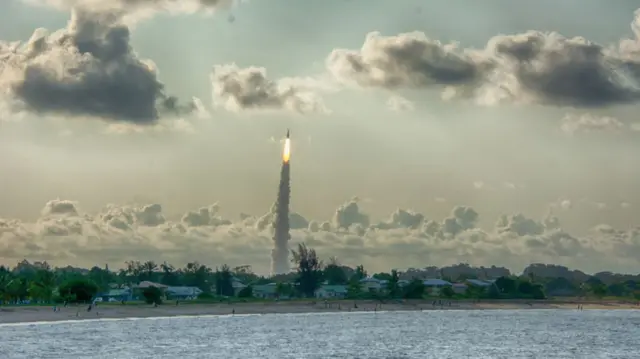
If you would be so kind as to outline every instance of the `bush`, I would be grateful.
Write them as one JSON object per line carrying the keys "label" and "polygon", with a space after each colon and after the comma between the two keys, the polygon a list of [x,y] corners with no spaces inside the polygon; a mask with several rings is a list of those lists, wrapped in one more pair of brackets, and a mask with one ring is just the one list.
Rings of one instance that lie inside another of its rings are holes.
{"label": "bush", "polygon": [[444,286],[440,291],[440,295],[444,297],[449,299],[453,297],[455,294],[455,292],[451,286]]}
{"label": "bush", "polygon": [[161,289],[153,286],[149,286],[151,287],[144,288],[142,292],[142,294],[147,304],[162,304],[162,298],[163,294]]}
{"label": "bush", "polygon": [[248,298],[253,296],[253,290],[251,286],[247,286],[243,288],[238,292],[238,297],[241,298]]}
{"label": "bush", "polygon": [[69,302],[75,303],[80,302],[90,302],[98,292],[98,287],[93,281],[83,278],[78,279],[74,279],[63,283],[58,289],[60,297]]}
{"label": "bush", "polygon": [[214,295],[213,295],[210,293],[205,292],[198,295],[197,299],[202,300],[211,300],[215,299]]}

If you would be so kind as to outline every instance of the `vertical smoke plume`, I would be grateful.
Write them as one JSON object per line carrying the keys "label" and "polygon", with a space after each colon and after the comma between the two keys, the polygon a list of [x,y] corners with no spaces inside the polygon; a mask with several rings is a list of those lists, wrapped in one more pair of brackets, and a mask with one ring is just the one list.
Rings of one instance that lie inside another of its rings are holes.
{"label": "vertical smoke plume", "polygon": [[289,252],[288,243],[290,239],[289,209],[290,197],[290,165],[289,161],[290,155],[290,140],[287,134],[285,142],[279,187],[276,204],[276,211],[273,224],[274,230],[274,247],[272,251],[272,256],[271,271],[273,275],[278,274],[288,273],[290,269],[289,264]]}

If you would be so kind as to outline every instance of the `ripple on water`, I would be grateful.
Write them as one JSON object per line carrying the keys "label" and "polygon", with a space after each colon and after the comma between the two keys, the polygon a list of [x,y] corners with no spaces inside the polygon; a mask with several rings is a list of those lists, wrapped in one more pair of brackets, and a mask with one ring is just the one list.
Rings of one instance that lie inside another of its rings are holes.
{"label": "ripple on water", "polygon": [[533,310],[515,311],[452,311],[304,314],[280,314],[129,319],[106,319],[49,323],[13,324],[0,326],[0,359],[75,358],[89,359],[198,358],[252,359],[257,358],[297,359],[306,358],[408,358],[493,358],[497,359],[532,358],[638,358],[638,337],[640,333],[640,311],[609,311]]}

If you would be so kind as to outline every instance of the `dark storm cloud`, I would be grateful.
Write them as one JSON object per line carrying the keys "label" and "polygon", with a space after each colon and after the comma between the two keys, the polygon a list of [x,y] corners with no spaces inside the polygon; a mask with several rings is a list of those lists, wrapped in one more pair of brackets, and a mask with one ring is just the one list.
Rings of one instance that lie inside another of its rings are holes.
{"label": "dark storm cloud", "polygon": [[0,86],[8,91],[14,104],[35,113],[91,117],[142,124],[154,123],[162,114],[178,114],[191,111],[193,106],[180,104],[176,98],[166,94],[163,85],[158,79],[153,63],[139,58],[130,46],[130,32],[128,27],[120,22],[117,15],[89,13],[75,10],[66,29],[49,34],[43,29],[36,30],[30,40],[25,44],[10,46],[6,44],[0,48]]}
{"label": "dark storm cloud", "polygon": [[500,35],[490,39],[484,49],[462,49],[454,44],[447,44],[434,40],[419,32],[401,34],[394,36],[383,36],[376,32],[368,34],[363,45],[359,50],[335,49],[327,59],[327,68],[340,81],[352,82],[364,87],[380,87],[392,89],[403,87],[424,88],[438,85],[447,87],[444,96],[449,97],[471,97],[480,103],[491,104],[502,102],[530,102],[556,106],[595,107],[640,102],[640,13],[636,12],[636,17],[632,26],[635,36],[621,41],[616,47],[606,46],[592,42],[580,37],[568,38],[556,33],[533,31],[512,35]]}

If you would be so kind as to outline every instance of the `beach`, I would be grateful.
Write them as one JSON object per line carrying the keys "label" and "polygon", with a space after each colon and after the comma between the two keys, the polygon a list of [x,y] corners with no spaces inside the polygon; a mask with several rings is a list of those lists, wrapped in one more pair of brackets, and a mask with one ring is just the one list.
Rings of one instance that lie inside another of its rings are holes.
{"label": "beach", "polygon": [[186,316],[261,314],[315,313],[332,312],[412,311],[435,310],[491,310],[568,309],[577,310],[580,304],[583,310],[591,310],[640,309],[637,303],[621,301],[524,301],[510,300],[492,301],[488,300],[479,302],[467,301],[442,301],[442,306],[426,300],[385,303],[374,301],[361,301],[345,300],[324,302],[325,301],[299,301],[228,303],[183,303],[177,306],[173,303],[167,303],[157,307],[143,304],[101,304],[87,312],[87,305],[74,305],[66,307],[58,307],[58,311],[54,311],[53,306],[8,306],[0,307],[0,324],[13,323],[46,322],[112,318],[140,318]]}

